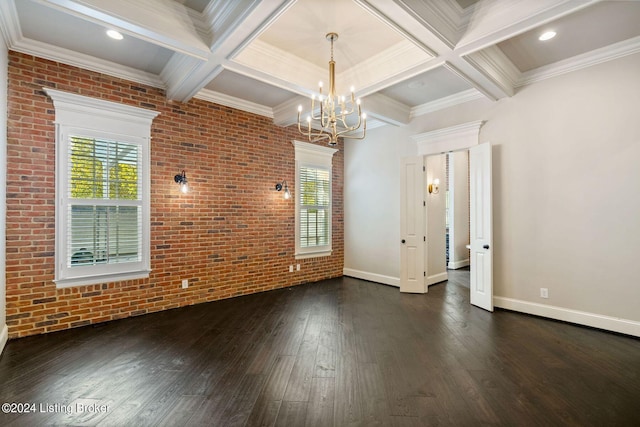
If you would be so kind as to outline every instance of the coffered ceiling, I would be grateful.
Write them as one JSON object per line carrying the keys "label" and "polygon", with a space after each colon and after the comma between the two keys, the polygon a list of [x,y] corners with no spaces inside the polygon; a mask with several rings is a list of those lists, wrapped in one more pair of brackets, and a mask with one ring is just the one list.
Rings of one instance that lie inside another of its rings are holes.
{"label": "coffered ceiling", "polygon": [[[10,49],[73,65],[165,89],[169,99],[185,102],[195,97],[271,117],[277,125],[290,125],[296,120],[296,107],[317,90],[319,80],[327,82],[330,45],[325,36],[329,31],[340,34],[334,46],[338,93],[354,85],[370,118],[370,126],[406,124],[415,116],[478,98],[498,99],[514,95],[524,85],[640,51],[640,1],[554,0],[121,0],[1,0],[0,5],[0,29]],[[104,31],[115,28],[125,36],[121,41],[109,39]],[[537,37],[546,30],[556,31],[556,37],[543,43]]]}

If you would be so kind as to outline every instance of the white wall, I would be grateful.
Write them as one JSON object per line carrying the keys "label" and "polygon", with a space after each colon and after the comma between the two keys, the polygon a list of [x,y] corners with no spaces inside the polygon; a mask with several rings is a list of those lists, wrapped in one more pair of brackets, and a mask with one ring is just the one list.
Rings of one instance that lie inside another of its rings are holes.
{"label": "white wall", "polygon": [[440,179],[440,190],[437,194],[425,192],[426,202],[426,241],[427,239],[426,252],[427,258],[425,263],[427,276],[427,285],[431,285],[437,283],[447,280],[446,251],[446,184],[445,180],[446,170],[446,160],[445,155],[440,154],[426,157],[426,179],[427,185],[431,183],[436,179]]}
{"label": "white wall", "polygon": [[[487,120],[480,132],[480,141],[493,144],[494,283],[495,305],[633,334],[640,335],[640,278],[636,267],[640,242],[640,120],[637,115],[640,98],[640,53],[550,79],[522,88],[513,97],[494,102],[479,100],[417,118],[407,128],[376,130],[354,150],[345,149],[345,195],[352,193],[354,182],[362,179],[357,174],[370,159],[377,159],[376,170],[367,175],[366,188],[355,203],[345,203],[345,268],[356,266],[371,273],[398,275],[399,256],[389,248],[386,259],[376,255],[399,239],[398,204],[382,207],[383,211],[365,222],[369,230],[394,230],[382,239],[363,230],[367,210],[380,207],[370,198],[382,182],[397,181],[396,170],[402,152],[411,152],[409,136],[476,120]],[[549,299],[539,298],[539,287],[549,288]],[[360,158],[365,164],[352,167]]]}
{"label": "white wall", "polygon": [[448,268],[453,269],[464,267],[469,265],[469,251],[466,247],[469,243],[469,186],[468,151],[464,150],[450,154],[450,162],[449,179],[451,184],[449,188],[450,198],[450,237],[449,261]]}
{"label": "white wall", "polygon": [[6,45],[2,36],[0,36],[0,153],[3,153],[0,157],[0,192],[0,354],[7,340],[6,311],[6,241],[5,237],[6,229],[6,179],[7,131],[6,125],[7,121],[7,96],[8,74],[8,50]]}
{"label": "white wall", "polygon": [[417,154],[416,148],[410,144],[410,129],[400,129],[392,127],[385,127],[368,131],[366,140],[344,141],[345,161],[344,207],[345,259],[345,274],[390,285],[399,286],[400,240],[400,214],[399,210],[400,158]]}

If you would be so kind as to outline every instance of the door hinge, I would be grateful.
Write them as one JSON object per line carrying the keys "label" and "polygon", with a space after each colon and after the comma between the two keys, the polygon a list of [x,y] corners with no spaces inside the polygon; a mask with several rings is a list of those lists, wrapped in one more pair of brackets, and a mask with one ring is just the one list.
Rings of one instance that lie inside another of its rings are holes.
{"label": "door hinge", "polygon": [[423,164],[423,172],[426,171],[426,168]]}
{"label": "door hinge", "polygon": [[423,201],[423,206],[427,207],[426,206],[426,201]]}
{"label": "door hinge", "polygon": [[423,236],[423,241],[427,242],[426,241],[426,236]]}
{"label": "door hinge", "polygon": [[423,276],[426,277],[426,272],[423,272]]}

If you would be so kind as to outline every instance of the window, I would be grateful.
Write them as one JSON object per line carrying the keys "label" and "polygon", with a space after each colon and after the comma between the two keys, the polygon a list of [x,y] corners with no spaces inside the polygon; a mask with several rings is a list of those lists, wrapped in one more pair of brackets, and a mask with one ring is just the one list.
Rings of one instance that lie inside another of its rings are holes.
{"label": "window", "polygon": [[296,245],[295,252],[296,258],[303,258],[323,256],[331,255],[331,230],[332,226],[331,213],[332,200],[331,191],[332,157],[337,150],[304,142],[294,141],[296,165],[296,195],[295,237]]}
{"label": "window", "polygon": [[53,90],[46,88],[46,92],[53,99],[56,112],[56,247],[56,270],[55,281],[58,287],[66,287],[148,277],[150,266],[149,220],[150,216],[150,187],[149,170],[151,121],[159,113],[151,111]]}

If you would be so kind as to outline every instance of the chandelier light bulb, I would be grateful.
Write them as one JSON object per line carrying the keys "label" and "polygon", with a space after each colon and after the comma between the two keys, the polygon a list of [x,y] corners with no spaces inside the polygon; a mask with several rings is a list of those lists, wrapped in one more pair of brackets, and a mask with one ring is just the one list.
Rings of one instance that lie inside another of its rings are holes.
{"label": "chandelier light bulb", "polygon": [[350,91],[352,94],[356,91],[355,90],[354,86],[352,86],[350,87]]}
{"label": "chandelier light bulb", "polygon": [[303,109],[302,105],[299,105],[298,107],[298,111],[299,113],[302,112],[302,107]]}

